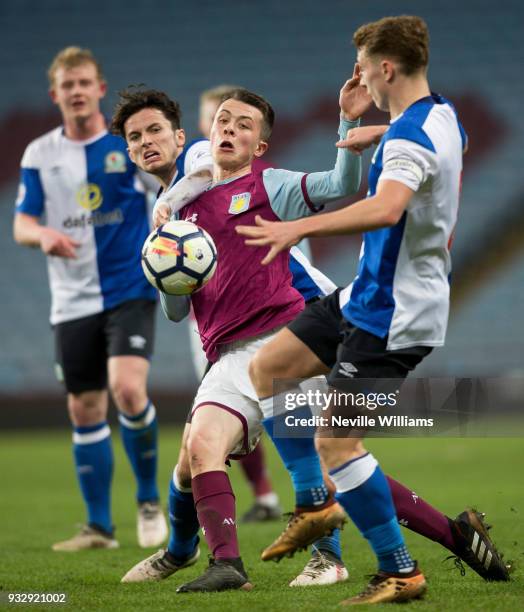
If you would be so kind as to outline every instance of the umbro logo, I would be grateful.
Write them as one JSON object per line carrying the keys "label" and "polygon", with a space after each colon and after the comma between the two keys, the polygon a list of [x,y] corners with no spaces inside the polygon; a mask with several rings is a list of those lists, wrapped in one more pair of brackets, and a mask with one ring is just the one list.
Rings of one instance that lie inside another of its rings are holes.
{"label": "umbro logo", "polygon": [[340,367],[338,371],[338,373],[339,373],[347,377],[353,378],[354,377],[354,373],[358,372],[358,370],[352,363],[346,362],[340,362]]}
{"label": "umbro logo", "polygon": [[133,336],[129,336],[129,343],[131,347],[132,348],[140,350],[144,348],[147,342],[146,338],[140,335],[131,335]]}

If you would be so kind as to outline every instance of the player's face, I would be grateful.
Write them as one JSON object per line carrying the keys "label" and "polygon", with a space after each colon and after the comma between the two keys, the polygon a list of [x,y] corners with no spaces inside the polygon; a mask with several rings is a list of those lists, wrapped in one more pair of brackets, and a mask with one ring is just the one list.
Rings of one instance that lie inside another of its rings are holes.
{"label": "player's face", "polygon": [[254,157],[259,157],[267,150],[268,144],[260,138],[263,121],[263,115],[259,109],[237,100],[229,99],[220,106],[215,116],[210,135],[211,150],[214,161],[222,168],[228,170],[235,170],[251,163]]}
{"label": "player's face", "polygon": [[382,68],[382,62],[379,58],[369,56],[363,48],[358,51],[357,60],[361,74],[360,84],[365,87],[367,91],[371,96],[378,109],[385,111],[389,111],[389,103],[387,97],[387,85]]}
{"label": "player's face", "polygon": [[96,67],[93,63],[88,62],[72,68],[59,67],[55,72],[53,84],[50,90],[50,95],[54,103],[58,105],[65,121],[86,119],[99,112],[100,99],[106,94],[106,83],[99,79]]}
{"label": "player's face", "polygon": [[136,165],[145,171],[163,178],[173,170],[176,160],[183,148],[185,141],[185,135],[182,129],[173,130],[173,126],[160,109],[154,108],[144,108],[129,117],[125,123],[125,135],[128,146],[128,152],[131,159]]}

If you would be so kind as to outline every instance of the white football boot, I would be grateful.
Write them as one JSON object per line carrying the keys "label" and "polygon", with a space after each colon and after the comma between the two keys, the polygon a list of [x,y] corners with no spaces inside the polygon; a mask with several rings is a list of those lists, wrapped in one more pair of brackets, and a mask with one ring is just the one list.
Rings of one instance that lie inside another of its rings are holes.
{"label": "white football boot", "polygon": [[128,571],[121,580],[121,582],[148,582],[159,581],[167,578],[176,572],[182,569],[190,566],[196,563],[200,555],[200,548],[197,546],[193,554],[187,560],[180,564],[174,563],[167,550],[162,549],[137,564]]}
{"label": "white football boot", "polygon": [[53,551],[66,552],[76,552],[81,550],[94,549],[114,549],[119,547],[118,541],[108,534],[98,530],[88,525],[84,525],[78,534],[67,540],[55,543],[52,547]]}
{"label": "white football boot", "polygon": [[347,570],[341,561],[329,553],[315,550],[304,569],[289,585],[292,587],[303,587],[321,585],[329,585],[344,581],[348,579],[348,574]]}

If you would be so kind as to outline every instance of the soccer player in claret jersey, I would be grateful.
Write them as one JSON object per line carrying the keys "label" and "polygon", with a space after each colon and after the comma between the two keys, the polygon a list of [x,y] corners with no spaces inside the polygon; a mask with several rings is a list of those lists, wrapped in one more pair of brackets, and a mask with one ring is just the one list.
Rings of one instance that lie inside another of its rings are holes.
{"label": "soccer player in claret jersey", "polygon": [[[211,233],[219,251],[219,264],[214,278],[191,298],[207,357],[213,364],[198,390],[186,441],[192,479],[180,473],[180,462],[175,470],[171,497],[177,520],[172,522],[172,537],[167,550],[144,560],[127,573],[123,581],[160,579],[196,561],[198,554],[198,521],[202,527],[213,557],[207,571],[200,578],[179,588],[179,592],[252,588],[240,559],[236,532],[234,497],[225,469],[227,456],[246,453],[256,445],[261,431],[261,416],[256,395],[248,377],[247,364],[257,348],[269,340],[278,328],[295,317],[303,309],[304,299],[291,285],[288,253],[283,254],[271,268],[265,269],[242,256],[246,248],[234,229],[242,218],[249,220],[260,210],[276,218],[294,218],[317,212],[323,205],[355,192],[360,181],[360,160],[346,151],[338,153],[334,170],[309,175],[272,169],[252,173],[252,161],[265,153],[273,121],[273,111],[265,100],[247,90],[238,90],[221,105],[213,125],[211,144],[215,164],[213,187],[177,212],[180,218],[193,220]],[[136,113],[130,116],[121,107],[113,122],[115,129],[126,135],[131,158],[144,169],[158,147],[155,138],[147,139],[147,126]],[[344,135],[357,122],[360,93],[349,80],[340,93],[342,113],[340,133]],[[170,319],[179,319],[188,305],[183,299],[162,295],[162,301]],[[314,487],[309,488],[310,498],[322,496],[322,502],[338,507],[325,493],[320,473],[320,492]],[[339,506],[338,517],[343,521],[343,512]],[[194,516],[193,500],[199,521]]]}
{"label": "soccer player in claret jersey", "polygon": [[[238,462],[253,492],[254,499],[253,505],[241,516],[241,522],[254,522],[281,519],[282,513],[277,493],[274,491],[267,469],[262,439],[252,452],[243,457],[239,458]],[[199,111],[199,129],[204,138],[209,139],[214,116],[224,98],[231,94],[238,86],[224,84],[203,91],[200,96]],[[188,319],[191,350],[194,366],[200,380],[209,364],[202,348],[202,344],[194,315],[191,311]],[[262,170],[270,166],[262,160],[257,158],[254,162],[254,169]]]}
{"label": "soccer player in claret jersey", "polygon": [[[260,351],[251,365],[251,377],[261,397],[269,392],[271,376],[308,376],[331,365],[328,381],[335,390],[346,388],[340,372],[359,378],[404,378],[433,348],[444,343],[449,307],[450,240],[457,218],[462,157],[467,141],[452,104],[430,91],[427,79],[428,51],[428,26],[418,17],[404,16],[383,19],[363,26],[354,33],[359,80],[379,108],[391,114],[391,125],[383,135],[370,167],[368,198],[336,212],[289,223],[276,223],[258,218],[256,227],[236,227],[258,249],[265,244],[271,247],[262,262],[266,264],[305,236],[328,235],[364,232],[364,247],[357,278],[347,288],[305,311],[294,323]],[[409,600],[424,594],[426,581],[404,545],[388,484],[375,458],[365,450],[360,436],[349,438],[324,438],[317,433],[317,447],[336,486],[338,499],[377,554],[378,571],[364,591],[342,603],[349,605]],[[491,579],[507,580],[507,570],[491,544],[479,515],[471,511],[462,514],[452,525],[460,554],[477,572]],[[335,354],[323,354],[321,329],[327,323],[343,333]],[[270,358],[283,352],[290,363],[301,354],[300,372],[268,367]],[[273,398],[266,396],[264,412],[268,411]],[[350,146],[345,139],[338,146]]]}
{"label": "soccer player in claret jersey", "polygon": [[107,423],[108,385],[118,409],[123,443],[137,481],[138,521],[138,542],[143,547],[159,546],[167,536],[166,522],[160,507],[156,481],[157,463],[157,421],[154,407],[147,395],[146,382],[153,345],[156,294],[144,279],[137,247],[149,233],[148,212],[143,179],[127,156],[125,140],[108,133],[99,105],[107,89],[99,64],[89,50],[69,46],[56,55],[49,69],[50,95],[62,114],[63,125],[29,143],[22,160],[20,192],[16,204],[14,235],[17,243],[42,249],[47,258],[52,299],[51,320],[55,333],[58,377],[65,383],[69,413],[73,427],[73,449],[77,475],[87,511],[87,523],[77,535],[52,547],[58,551],[75,551],[87,548],[116,548],[119,542],[114,538],[110,501],[113,460],[110,429]]}

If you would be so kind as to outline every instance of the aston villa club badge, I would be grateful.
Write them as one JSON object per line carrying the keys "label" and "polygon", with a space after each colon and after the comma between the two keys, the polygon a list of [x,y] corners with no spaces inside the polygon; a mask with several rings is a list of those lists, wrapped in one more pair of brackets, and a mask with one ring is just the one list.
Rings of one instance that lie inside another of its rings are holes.
{"label": "aston villa club badge", "polygon": [[231,214],[237,214],[241,213],[245,211],[249,208],[251,193],[248,192],[232,196],[232,197],[228,212]]}

